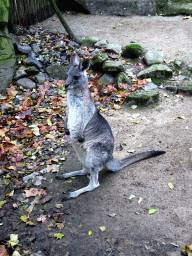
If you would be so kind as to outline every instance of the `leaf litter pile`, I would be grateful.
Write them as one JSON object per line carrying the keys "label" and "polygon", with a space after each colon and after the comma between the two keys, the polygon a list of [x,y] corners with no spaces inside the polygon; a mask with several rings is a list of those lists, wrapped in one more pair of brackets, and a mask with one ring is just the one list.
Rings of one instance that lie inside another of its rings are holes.
{"label": "leaf litter pile", "polygon": [[[30,91],[17,86],[13,83],[10,84],[5,95],[0,95],[0,157],[1,161],[0,176],[0,185],[1,191],[0,196],[0,217],[4,217],[7,210],[6,206],[11,202],[14,210],[18,209],[20,205],[17,203],[12,203],[15,191],[23,191],[21,202],[31,199],[30,204],[25,210],[26,214],[15,216],[18,223],[24,223],[30,226],[36,225],[39,221],[43,223],[49,220],[50,216],[41,214],[37,217],[35,221],[30,219],[30,215],[36,205],[40,204],[44,204],[52,199],[43,188],[37,188],[41,183],[43,174],[51,172],[58,172],[60,164],[65,160],[65,156],[69,153],[65,149],[65,145],[69,143],[69,139],[64,133],[63,127],[66,114],[66,105],[67,101],[64,86],[65,80],[49,79],[42,84],[37,85],[37,88]],[[100,111],[104,111],[110,108],[116,110],[120,108],[124,101],[126,96],[146,84],[146,80],[137,80],[132,72],[132,86],[122,83],[122,88],[118,89],[116,83],[109,85],[99,85],[98,81],[102,74],[89,69],[87,72],[89,81],[89,88],[94,101],[102,103],[98,107]],[[37,42],[41,48],[41,51],[44,55],[49,56],[62,50],[60,45],[65,43],[65,56],[66,54],[65,64],[68,65],[71,54],[76,50],[81,58],[91,58],[100,51],[104,51],[104,49],[82,48],[76,48],[72,45],[70,40],[63,34],[48,32],[42,29],[38,29],[38,32],[27,30],[27,35],[22,35],[23,46],[30,41]],[[58,225],[60,231],[64,225],[62,217],[59,214],[54,217]],[[15,249],[18,245],[17,237],[9,241],[10,246]],[[17,55],[18,63],[25,66],[26,57]],[[109,57],[113,59],[120,58],[123,64],[127,63],[120,56],[109,53]],[[35,177],[34,187],[27,186],[28,179]],[[59,239],[63,238],[63,233],[55,233],[54,238]],[[4,250],[4,255],[9,255],[3,244],[0,248],[0,252]],[[56,55],[51,58],[51,63],[58,63]],[[34,99],[31,95],[35,93],[38,96]],[[13,255],[20,255],[16,249]],[[106,229],[101,226],[103,232]],[[0,223],[2,227],[5,223]]]}
{"label": "leaf litter pile", "polygon": [[[25,175],[39,169],[40,163],[50,157],[58,144],[64,144],[67,138],[63,132],[63,125],[66,114],[66,105],[67,101],[64,86],[65,80],[57,80],[50,79],[41,84],[37,85],[37,89],[27,90],[17,86],[13,82],[9,87],[5,95],[0,95],[0,146],[1,168],[0,174],[7,174],[10,180],[14,171],[18,172],[19,176]],[[134,80],[135,76],[132,74],[133,78],[133,85],[126,89],[117,90],[117,84],[107,85],[103,84],[99,85],[98,81],[103,73],[96,73],[90,69],[87,71],[89,80],[89,87],[93,98],[95,102],[100,102],[102,107],[99,107],[100,111],[105,111],[106,108],[119,109],[123,103],[127,95],[146,84],[146,80]],[[71,42],[64,34],[52,33],[51,34],[39,28],[39,33],[30,32],[25,36],[21,36],[24,45],[30,41],[40,43],[42,53],[48,56],[53,52],[60,51],[62,42],[68,45],[65,49],[66,58],[65,63],[69,64],[70,55],[77,49],[69,42]],[[99,51],[92,48],[82,48],[78,50],[80,57],[90,58]],[[119,56],[108,53],[113,59]],[[52,58],[53,63],[57,62],[57,57]],[[36,93],[37,98],[33,99],[32,94]],[[54,159],[52,161],[58,163],[59,159]],[[25,64],[25,57],[22,57],[23,64]],[[125,88],[124,83],[121,88]],[[122,60],[124,64],[127,62]],[[104,48],[99,50],[104,51]]]}

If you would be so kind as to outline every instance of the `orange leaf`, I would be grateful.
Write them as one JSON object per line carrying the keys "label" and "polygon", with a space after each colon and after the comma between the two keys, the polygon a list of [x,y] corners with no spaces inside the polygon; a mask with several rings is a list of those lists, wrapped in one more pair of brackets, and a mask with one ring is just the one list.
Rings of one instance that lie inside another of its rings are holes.
{"label": "orange leaf", "polygon": [[4,129],[0,129],[0,135],[1,137],[5,137],[5,133],[9,130],[6,128],[2,128]]}
{"label": "orange leaf", "polygon": [[41,196],[41,195],[46,196],[47,194],[47,192],[43,189],[32,188],[29,190],[24,190],[26,197],[30,197],[38,195]]}
{"label": "orange leaf", "polygon": [[0,245],[0,256],[10,256],[7,250],[4,245]]}

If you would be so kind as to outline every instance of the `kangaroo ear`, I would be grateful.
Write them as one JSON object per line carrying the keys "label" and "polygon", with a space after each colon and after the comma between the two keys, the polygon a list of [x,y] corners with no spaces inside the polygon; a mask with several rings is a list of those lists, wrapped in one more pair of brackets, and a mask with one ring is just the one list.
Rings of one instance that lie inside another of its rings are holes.
{"label": "kangaroo ear", "polygon": [[74,53],[74,54],[71,55],[70,61],[71,65],[75,65],[73,66],[79,65],[79,61],[80,63],[78,55]]}
{"label": "kangaroo ear", "polygon": [[85,59],[81,64],[80,66],[80,70],[83,71],[89,68],[90,62],[90,60],[89,59]]}

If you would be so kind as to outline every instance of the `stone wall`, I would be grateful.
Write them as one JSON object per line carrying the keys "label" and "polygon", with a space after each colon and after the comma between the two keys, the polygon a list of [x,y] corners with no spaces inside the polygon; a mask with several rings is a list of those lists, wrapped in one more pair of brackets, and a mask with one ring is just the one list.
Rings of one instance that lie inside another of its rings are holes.
{"label": "stone wall", "polygon": [[154,15],[163,13],[167,7],[168,3],[168,0],[75,0],[76,2],[80,4],[92,14],[96,14],[115,15],[125,16],[142,15]]}
{"label": "stone wall", "polygon": [[16,61],[12,42],[10,38],[7,26],[8,26],[9,6],[9,0],[1,0],[0,11],[0,92],[3,92],[7,86],[12,80],[15,70],[15,65]]}

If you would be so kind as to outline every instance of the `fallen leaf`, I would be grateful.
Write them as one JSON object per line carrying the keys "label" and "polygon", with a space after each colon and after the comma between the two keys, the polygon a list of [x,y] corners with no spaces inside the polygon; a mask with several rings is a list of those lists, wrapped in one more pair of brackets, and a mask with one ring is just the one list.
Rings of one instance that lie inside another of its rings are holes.
{"label": "fallen leaf", "polygon": [[64,234],[60,233],[54,233],[54,237],[57,239],[62,239],[60,238],[64,237]]}
{"label": "fallen leaf", "polygon": [[169,182],[168,185],[168,187],[172,190],[174,188],[173,184]]}
{"label": "fallen leaf", "polygon": [[131,200],[136,197],[135,195],[131,194],[128,199]]}
{"label": "fallen leaf", "polygon": [[102,231],[102,232],[106,230],[106,227],[104,226],[102,226],[98,228]]}
{"label": "fallen leaf", "polygon": [[26,223],[29,219],[29,216],[28,215],[24,215],[20,217],[20,220]]}
{"label": "fallen leaf", "polygon": [[113,218],[118,214],[113,213],[111,214],[107,214],[111,217]]}
{"label": "fallen leaf", "polygon": [[137,108],[137,105],[131,105],[130,108],[134,110],[135,109]]}
{"label": "fallen leaf", "polygon": [[0,201],[0,210],[6,202],[7,201]]}
{"label": "fallen leaf", "polygon": [[0,245],[0,256],[10,256],[7,250],[4,245]]}
{"label": "fallen leaf", "polygon": [[19,241],[18,238],[18,234],[11,234],[10,236],[10,240],[8,241],[8,245],[13,248],[14,246],[18,245]]}
{"label": "fallen leaf", "polygon": [[26,198],[27,197],[29,197],[39,195],[40,196],[41,195],[46,196],[47,194],[47,193],[44,189],[32,188],[28,190],[24,190]]}
{"label": "fallen leaf", "polygon": [[88,234],[90,237],[93,233],[91,229],[88,233]]}
{"label": "fallen leaf", "polygon": [[143,198],[141,197],[139,197],[138,202],[139,205],[143,200]]}
{"label": "fallen leaf", "polygon": [[149,209],[148,214],[150,215],[156,213],[158,211],[156,209],[150,208]]}

